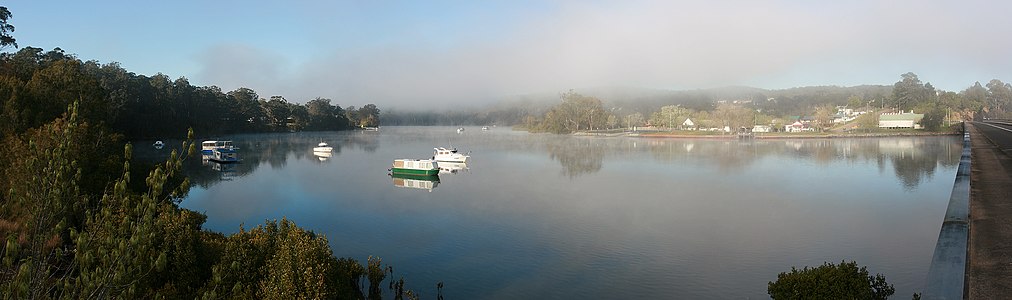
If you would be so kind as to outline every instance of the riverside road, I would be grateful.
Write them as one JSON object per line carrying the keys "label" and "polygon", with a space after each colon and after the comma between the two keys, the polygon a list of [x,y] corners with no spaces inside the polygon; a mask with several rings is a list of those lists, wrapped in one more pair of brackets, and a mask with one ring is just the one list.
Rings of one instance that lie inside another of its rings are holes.
{"label": "riverside road", "polygon": [[969,229],[967,252],[965,299],[1007,299],[1012,297],[1012,123],[998,122],[973,122],[966,125],[970,134],[972,158],[970,178]]}

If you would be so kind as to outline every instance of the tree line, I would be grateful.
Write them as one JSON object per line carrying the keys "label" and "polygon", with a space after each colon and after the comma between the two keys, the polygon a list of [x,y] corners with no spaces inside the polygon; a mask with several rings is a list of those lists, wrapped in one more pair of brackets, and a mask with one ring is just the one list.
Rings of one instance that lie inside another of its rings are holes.
{"label": "tree line", "polygon": [[59,116],[70,102],[79,101],[82,117],[96,124],[100,123],[131,139],[177,136],[191,127],[202,136],[236,133],[318,130],[343,130],[361,126],[378,127],[380,110],[373,104],[367,104],[359,108],[352,106],[343,108],[327,98],[318,97],[303,104],[294,103],[282,96],[263,98],[255,91],[245,87],[226,92],[215,86],[192,86],[184,76],[173,80],[161,73],[151,76],[139,75],[124,69],[117,63],[101,64],[94,60],[83,61],[59,48],[48,51],[32,47],[25,47],[16,52],[0,54],[0,96],[3,102],[0,129],[6,133],[20,132],[40,125]]}
{"label": "tree line", "polygon": [[[855,120],[861,128],[877,128],[878,114],[884,112],[913,112],[924,115],[920,123],[928,131],[938,131],[945,128],[947,119],[950,123],[986,118],[1012,118],[1012,84],[993,79],[983,86],[978,82],[959,92],[937,90],[929,83],[923,83],[915,73],[905,73],[888,91],[872,86],[865,86],[850,88],[825,87],[799,88],[789,90],[779,97],[768,97],[763,94],[738,94],[739,98],[717,100],[708,106],[673,104],[667,104],[646,112],[624,110],[617,106],[608,106],[599,98],[578,93],[572,90],[559,94],[560,101],[543,112],[525,116],[519,125],[530,131],[558,133],[652,126],[672,130],[691,128],[717,128],[735,131],[741,128],[751,128],[755,125],[768,125],[774,128],[780,128],[800,119],[811,120],[818,129],[825,130],[835,126],[833,120],[839,106],[869,112]],[[824,91],[818,96],[812,96],[812,91]],[[691,124],[684,123],[689,119]]]}
{"label": "tree line", "polygon": [[[262,100],[251,90],[242,88],[225,94],[215,87],[193,87],[183,77],[172,82],[163,74],[149,77],[128,72],[117,65],[82,61],[57,49],[47,52],[28,46],[15,53],[0,54],[0,192],[0,295],[6,299],[95,299],[114,298],[137,299],[239,299],[260,298],[283,299],[382,299],[384,291],[396,299],[417,298],[381,259],[372,256],[362,262],[333,254],[327,238],[285,219],[275,220],[228,235],[202,229],[207,216],[178,206],[192,184],[182,173],[183,164],[197,152],[193,129],[205,130],[204,135],[238,132],[345,129],[354,125],[376,126],[379,110],[373,105],[343,109],[326,99],[315,99],[304,105],[292,104],[280,97]],[[185,135],[185,142],[165,161],[150,168],[139,168],[132,162],[133,146],[122,139],[144,137]],[[8,8],[0,5],[0,48],[16,46]]]}

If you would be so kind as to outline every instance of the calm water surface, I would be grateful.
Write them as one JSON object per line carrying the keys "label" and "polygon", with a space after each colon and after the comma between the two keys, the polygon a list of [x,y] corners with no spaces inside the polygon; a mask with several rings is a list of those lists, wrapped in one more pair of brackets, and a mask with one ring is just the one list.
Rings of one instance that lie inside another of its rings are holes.
{"label": "calm water surface", "polygon": [[[235,141],[245,162],[228,166],[192,164],[187,172],[196,185],[182,206],[208,214],[206,228],[227,233],[284,217],[328,237],[335,255],[362,260],[376,254],[425,299],[435,299],[437,282],[443,282],[446,299],[664,299],[767,299],[766,283],[793,266],[814,266],[826,261],[854,260],[895,283],[898,299],[921,291],[961,152],[958,137],[918,137],[747,141],[584,137],[532,134],[500,128],[485,131],[470,127],[461,135],[449,127],[387,127],[378,132],[347,132],[244,135],[224,137]],[[453,146],[472,155],[471,162],[439,176],[438,183],[393,180],[386,172],[394,158],[428,158],[437,146]],[[322,140],[336,147],[332,156],[322,161],[310,149]],[[431,190],[402,185],[435,186]]]}

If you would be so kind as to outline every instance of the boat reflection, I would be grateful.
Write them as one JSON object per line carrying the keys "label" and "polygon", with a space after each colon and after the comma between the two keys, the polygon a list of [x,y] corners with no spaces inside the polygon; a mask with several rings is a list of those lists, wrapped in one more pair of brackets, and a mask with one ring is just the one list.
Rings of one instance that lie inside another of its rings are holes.
{"label": "boat reflection", "polygon": [[439,179],[438,175],[429,176],[421,175],[392,174],[391,174],[392,179],[394,186],[406,188],[421,189],[431,191],[437,187],[439,183]]}
{"label": "boat reflection", "polygon": [[469,171],[468,167],[466,163],[444,162],[438,162],[439,174],[456,174],[462,171]]}
{"label": "boat reflection", "polygon": [[333,152],[329,151],[313,151],[314,156],[315,156],[322,162],[326,161],[331,157],[333,156]]}
{"label": "boat reflection", "polygon": [[219,179],[223,181],[230,181],[237,177],[236,164],[232,163],[223,163],[213,160],[211,155],[202,155],[202,165],[209,166],[211,170],[216,171],[220,173]]}

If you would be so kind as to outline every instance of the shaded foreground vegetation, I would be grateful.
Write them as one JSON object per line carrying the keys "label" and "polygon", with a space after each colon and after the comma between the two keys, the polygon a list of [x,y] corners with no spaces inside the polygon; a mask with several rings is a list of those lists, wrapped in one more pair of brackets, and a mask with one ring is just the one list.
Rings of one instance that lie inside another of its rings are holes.
{"label": "shaded foreground vegetation", "polygon": [[839,265],[827,262],[821,266],[812,268],[806,267],[800,270],[792,267],[790,272],[779,273],[777,280],[768,284],[768,294],[774,299],[860,299],[883,300],[888,299],[895,291],[894,287],[886,282],[885,277],[880,274],[870,275],[865,266],[858,268],[856,262],[850,262],[842,261]]}
{"label": "shaded foreground vegetation", "polygon": [[[339,258],[332,253],[327,239],[286,219],[272,221],[228,236],[201,228],[207,216],[178,206],[190,188],[190,181],[181,174],[184,161],[195,154],[193,127],[208,135],[228,133],[306,130],[338,130],[358,126],[377,126],[379,109],[370,104],[357,109],[331,105],[329,99],[317,98],[304,105],[292,104],[279,95],[265,101],[249,88],[223,93],[216,87],[193,87],[183,78],[172,81],[162,74],[149,77],[128,72],[114,63],[101,65],[93,61],[83,62],[58,48],[48,52],[29,46],[17,52],[0,54],[0,227],[0,293],[4,299],[164,299],[264,299],[381,299],[383,281],[395,299],[418,297],[404,288],[404,280],[393,281],[393,269],[371,256],[364,265],[352,258]],[[171,137],[191,128],[179,151],[173,150],[168,160],[149,169],[131,166],[132,146],[121,141],[126,138]],[[11,13],[0,5],[0,47],[17,46],[12,36]]]}
{"label": "shaded foreground vegetation", "polygon": [[[109,156],[104,163],[119,159],[120,175],[105,184],[87,185],[84,174],[101,174],[84,161],[86,138],[92,127],[81,121],[76,102],[65,116],[23,134],[6,138],[2,186],[5,191],[0,208],[0,233],[4,238],[0,271],[0,292],[8,298],[24,299],[73,298],[234,298],[238,299],[265,298],[288,299],[381,298],[381,284],[393,270],[371,256],[364,267],[355,259],[334,257],[325,237],[299,227],[289,220],[274,221],[227,236],[201,229],[206,216],[177,206],[190,186],[189,180],[181,176],[183,161],[196,152],[191,136],[183,145],[184,153],[173,152],[168,160],[149,172],[139,190],[130,187],[134,180],[130,170],[131,145],[126,145],[121,156]],[[405,291],[403,278],[395,283],[391,278],[389,286],[396,298],[416,296],[410,291]]]}

